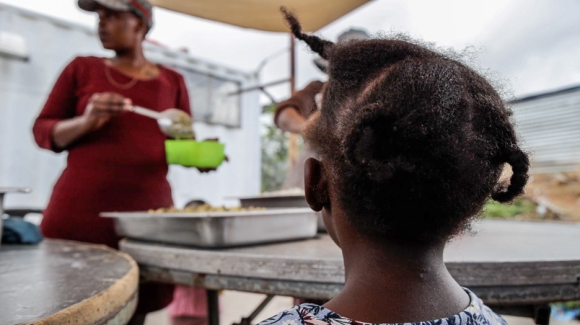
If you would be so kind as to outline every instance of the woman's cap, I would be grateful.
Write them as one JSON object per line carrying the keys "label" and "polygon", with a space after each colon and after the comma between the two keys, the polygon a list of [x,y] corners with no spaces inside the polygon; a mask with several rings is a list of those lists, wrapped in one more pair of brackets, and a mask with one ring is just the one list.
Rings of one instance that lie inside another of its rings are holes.
{"label": "woman's cap", "polygon": [[[338,37],[337,43],[341,43],[353,40],[362,40],[370,38],[370,36],[365,30],[352,28],[340,34]],[[313,60],[315,65],[323,72],[325,73],[328,65],[328,61],[322,58],[318,58]]]}
{"label": "woman's cap", "polygon": [[144,19],[150,29],[153,25],[152,12],[152,4],[147,0],[78,0],[78,6],[82,9],[88,11],[95,12],[99,4],[109,9],[117,11],[122,11],[131,12],[135,14]]}

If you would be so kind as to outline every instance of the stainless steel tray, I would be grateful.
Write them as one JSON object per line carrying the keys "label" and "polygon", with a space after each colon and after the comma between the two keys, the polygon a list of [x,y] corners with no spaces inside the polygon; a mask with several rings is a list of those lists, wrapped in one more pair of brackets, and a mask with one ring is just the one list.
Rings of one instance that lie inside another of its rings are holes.
{"label": "stainless steel tray", "polygon": [[[249,207],[254,206],[254,207],[277,208],[309,207],[304,195],[262,195],[264,196],[250,197],[246,197],[238,198],[242,207]],[[317,213],[318,217],[317,226],[319,232],[326,232],[321,213]]]}
{"label": "stainless steel tray", "polygon": [[174,244],[189,245],[210,248],[230,247],[315,237],[317,230],[317,214],[308,208],[293,208],[289,209],[275,209],[260,211],[229,212],[187,213],[169,213],[151,214],[147,212],[116,212],[102,213],[101,216],[115,218],[115,225],[117,232],[120,236],[143,240]]}
{"label": "stainless steel tray", "polygon": [[242,207],[251,207],[249,206],[271,208],[309,207],[304,195],[265,195],[263,196],[249,197],[245,197],[239,198]]}

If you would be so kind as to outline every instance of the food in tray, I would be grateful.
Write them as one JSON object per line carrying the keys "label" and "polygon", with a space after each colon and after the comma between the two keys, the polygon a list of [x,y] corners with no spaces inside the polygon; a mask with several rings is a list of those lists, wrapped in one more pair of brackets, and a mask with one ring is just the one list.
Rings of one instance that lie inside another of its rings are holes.
{"label": "food in tray", "polygon": [[212,206],[208,204],[202,204],[200,205],[190,206],[180,209],[174,207],[166,208],[152,209],[148,211],[151,214],[174,213],[189,213],[212,212],[234,212],[257,211],[262,211],[266,209],[262,207],[234,207],[230,208],[222,206]]}

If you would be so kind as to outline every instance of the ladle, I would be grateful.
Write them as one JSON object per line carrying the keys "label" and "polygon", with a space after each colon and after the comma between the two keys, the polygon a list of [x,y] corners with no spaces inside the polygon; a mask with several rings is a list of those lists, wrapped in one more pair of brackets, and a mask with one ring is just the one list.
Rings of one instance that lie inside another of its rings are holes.
{"label": "ladle", "polygon": [[137,114],[151,118],[156,119],[161,131],[170,138],[179,139],[192,139],[196,137],[193,130],[191,117],[183,111],[175,108],[170,108],[161,112],[156,111],[138,106],[133,106],[131,111]]}

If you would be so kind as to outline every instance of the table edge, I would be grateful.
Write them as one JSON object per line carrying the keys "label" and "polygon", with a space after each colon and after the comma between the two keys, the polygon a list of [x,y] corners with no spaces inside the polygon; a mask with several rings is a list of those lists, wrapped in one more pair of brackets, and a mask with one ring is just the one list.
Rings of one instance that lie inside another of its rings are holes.
{"label": "table edge", "polygon": [[[74,242],[80,244],[92,246],[109,251],[124,258],[131,266],[130,270],[121,278],[108,288],[91,297],[70,306],[54,314],[31,323],[29,324],[38,325],[48,325],[69,323],[72,317],[76,322],[84,324],[98,324],[112,318],[121,311],[137,296],[139,279],[139,269],[135,260],[130,255],[103,245],[98,245],[79,242]],[[133,309],[137,306],[133,303],[130,307]],[[68,240],[52,240],[59,241],[73,242]]]}

